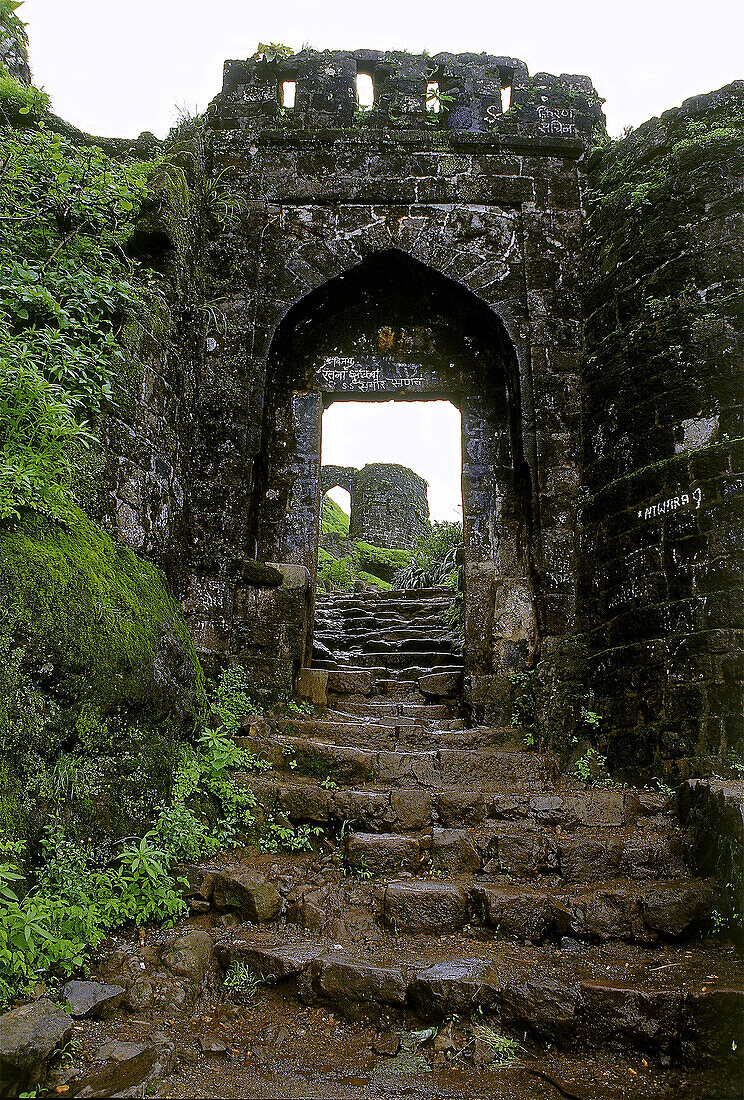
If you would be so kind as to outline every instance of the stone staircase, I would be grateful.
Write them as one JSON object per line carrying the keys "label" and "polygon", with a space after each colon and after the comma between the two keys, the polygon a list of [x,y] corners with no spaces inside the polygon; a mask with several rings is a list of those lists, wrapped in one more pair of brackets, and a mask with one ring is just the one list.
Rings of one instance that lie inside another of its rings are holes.
{"label": "stone staircase", "polygon": [[[318,826],[324,837],[314,856],[275,856],[273,879],[281,900],[265,919],[232,927],[218,940],[217,957],[224,970],[239,961],[290,998],[327,1007],[348,1019],[370,1021],[382,1034],[472,1017],[519,1041],[522,1059],[539,1075],[560,1056],[600,1072],[605,1059],[625,1059],[641,1090],[599,1091],[558,1091],[555,1096],[733,1097],[739,1095],[744,997],[740,959],[733,949],[707,933],[716,904],[716,885],[690,874],[673,798],[653,790],[586,786],[560,771],[555,758],[524,748],[519,729],[466,728],[454,702],[463,663],[445,621],[447,596],[434,593],[323,597],[318,606],[319,638],[329,654],[317,663],[328,670],[329,708],[321,715],[249,723],[239,743],[270,762],[270,771],[241,775],[263,804],[273,805],[288,823]],[[455,1056],[441,1044],[429,1052],[434,1067]]]}
{"label": "stone staircase", "polygon": [[410,680],[432,669],[449,673],[461,672],[463,666],[460,640],[453,634],[446,615],[453,596],[451,589],[439,588],[408,593],[395,591],[381,592],[319,594],[316,599],[313,667],[336,671],[372,668],[381,679],[385,670],[407,671]]}

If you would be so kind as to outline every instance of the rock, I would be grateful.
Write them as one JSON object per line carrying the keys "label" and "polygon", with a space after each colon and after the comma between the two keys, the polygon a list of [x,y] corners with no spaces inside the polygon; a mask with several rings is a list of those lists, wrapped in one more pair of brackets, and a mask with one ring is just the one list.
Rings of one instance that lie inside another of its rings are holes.
{"label": "rock", "polygon": [[328,671],[327,691],[337,694],[348,694],[369,695],[373,687],[373,673],[365,671],[356,670],[347,672],[341,671]]}
{"label": "rock", "polygon": [[175,867],[173,873],[175,878],[184,878],[187,884],[184,888],[184,896],[191,898],[196,898],[209,901],[212,896],[217,875],[220,869],[216,867],[206,867],[188,864],[180,864]]}
{"label": "rock", "polygon": [[337,956],[313,962],[310,968],[310,978],[316,991],[341,1007],[350,1001],[366,1004],[383,1004],[404,1006],[406,998],[406,983],[400,970],[375,966],[339,952]]}
{"label": "rock", "polygon": [[198,1040],[201,1051],[205,1054],[222,1054],[226,1053],[228,1049],[227,1044],[214,1035],[208,1034],[199,1036]]}
{"label": "rock", "polygon": [[471,894],[473,909],[484,925],[498,927],[502,933],[508,936],[516,936],[521,940],[539,942],[544,938],[553,921],[553,911],[549,897],[541,892],[509,882],[474,885]]}
{"label": "rock", "polygon": [[457,873],[471,871],[478,872],[481,868],[481,858],[470,836],[465,830],[457,829],[435,829],[432,836],[432,845],[431,852],[432,864],[435,868]]}
{"label": "rock", "polygon": [[76,1085],[76,1095],[80,1097],[96,1097],[117,1096],[166,1074],[173,1066],[175,1059],[175,1049],[172,1044],[142,1044],[111,1039],[102,1044],[95,1056],[95,1061],[104,1063],[94,1069]]}
{"label": "rock", "polygon": [[276,797],[282,809],[291,819],[295,820],[319,822],[324,824],[328,821],[332,796],[331,792],[310,784],[302,785],[282,785],[277,788]]}
{"label": "rock", "polygon": [[480,959],[455,959],[436,964],[419,973],[409,985],[409,1001],[411,1006],[425,1018],[435,1019],[454,1014],[469,1015],[475,1005],[479,1005],[486,1009],[497,1002],[500,992],[499,976],[490,962]]}
{"label": "rock", "polygon": [[236,941],[227,946],[217,948],[218,961],[223,970],[227,970],[236,962],[243,962],[256,974],[268,983],[275,983],[298,974],[315,959],[324,953],[323,945],[310,942],[299,944],[276,943],[262,947]]}
{"label": "rock", "polygon": [[346,857],[350,867],[363,870],[372,875],[394,874],[401,870],[416,870],[419,865],[420,852],[418,838],[410,836],[395,834],[386,834],[350,833],[347,839]]}
{"label": "rock", "polygon": [[490,1064],[496,1059],[496,1053],[491,1045],[486,1041],[480,1038],[476,1038],[472,1052],[472,1062],[474,1066],[479,1067],[485,1066]]}
{"label": "rock", "polygon": [[399,1050],[401,1041],[399,1032],[390,1031],[386,1033],[378,1034],[372,1044],[372,1051],[376,1054],[386,1056],[396,1056]]}
{"label": "rock", "polygon": [[462,687],[463,677],[461,673],[434,673],[420,677],[419,682],[419,688],[423,694],[438,697],[448,698],[456,696]]}
{"label": "rock", "polygon": [[445,1026],[440,1029],[434,1039],[433,1045],[435,1052],[445,1054],[451,1053],[457,1050],[460,1046],[455,1037],[455,1028],[454,1021],[450,1020]]}
{"label": "rock", "polygon": [[681,883],[672,883],[667,885],[655,884],[647,889],[641,901],[641,908],[644,922],[652,930],[671,937],[678,937],[711,916],[714,906],[714,891],[709,883],[699,880],[691,884]]}
{"label": "rock", "polygon": [[204,931],[195,931],[179,937],[163,948],[160,958],[161,965],[175,975],[192,979],[195,983],[200,984],[203,979],[210,964],[213,945],[212,938]]}
{"label": "rock", "polygon": [[302,698],[319,707],[327,706],[328,673],[322,670],[303,668],[297,674],[295,685],[296,693]]}
{"label": "rock", "polygon": [[104,1016],[118,1007],[125,993],[125,989],[118,985],[109,985],[101,982],[91,981],[69,981],[63,988],[63,993],[69,1005],[72,1016],[79,1018]]}
{"label": "rock", "polygon": [[30,1089],[42,1081],[49,1063],[56,1051],[70,1040],[73,1031],[71,1019],[61,1008],[45,997],[32,1003],[18,1007],[0,1016],[0,1095],[4,1097],[17,1096],[22,1089]]}
{"label": "rock", "polygon": [[236,910],[247,919],[257,923],[275,920],[279,914],[281,907],[281,898],[275,886],[261,875],[250,872],[224,872],[218,875],[214,888],[213,901],[215,907],[221,910]]}
{"label": "rock", "polygon": [[385,893],[383,908],[385,923],[394,930],[410,932],[430,932],[435,933],[459,930],[467,921],[467,898],[464,890],[454,885],[418,881],[418,882],[390,884]]}
{"label": "rock", "polygon": [[127,991],[122,1002],[123,1007],[129,1011],[136,1013],[148,1011],[153,1006],[154,997],[153,984],[148,978],[141,976],[134,981]]}

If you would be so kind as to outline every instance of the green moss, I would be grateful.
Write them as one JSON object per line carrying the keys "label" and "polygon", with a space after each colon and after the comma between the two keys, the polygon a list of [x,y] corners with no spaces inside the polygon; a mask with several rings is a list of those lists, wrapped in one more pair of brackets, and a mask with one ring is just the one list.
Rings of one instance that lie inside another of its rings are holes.
{"label": "green moss", "polygon": [[178,641],[191,662],[198,687],[203,693],[203,678],[181,609],[168,593],[159,570],[118,545],[79,510],[73,507],[65,524],[40,516],[33,516],[6,534],[0,543],[0,603],[8,626],[43,639],[43,646],[62,657],[71,678],[89,686],[103,706],[125,696],[130,702],[145,703],[150,686],[142,673],[154,662],[165,631]]}
{"label": "green moss", "polygon": [[402,568],[409,564],[411,560],[411,553],[404,550],[382,548],[365,542],[361,540],[354,540],[354,562],[357,568],[375,576],[384,582],[389,582],[397,569]]}
{"label": "green moss", "polygon": [[129,833],[133,823],[153,818],[158,802],[166,797],[184,740],[197,726],[207,706],[203,675],[182,613],[157,569],[121,547],[77,509],[70,510],[64,523],[39,515],[27,517],[0,538],[0,746],[7,767],[0,777],[0,828],[34,839],[52,808],[61,805],[81,836]]}

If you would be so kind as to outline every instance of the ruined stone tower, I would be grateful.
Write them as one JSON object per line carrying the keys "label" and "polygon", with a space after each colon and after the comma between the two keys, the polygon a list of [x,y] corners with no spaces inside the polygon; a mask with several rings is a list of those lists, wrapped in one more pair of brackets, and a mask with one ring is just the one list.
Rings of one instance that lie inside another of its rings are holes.
{"label": "ruined stone tower", "polygon": [[413,549],[417,539],[429,529],[429,514],[426,481],[406,467],[388,463],[367,464],[362,470],[335,466],[323,466],[321,472],[321,495],[337,485],[350,493],[351,505],[349,538],[366,541],[389,549]]}

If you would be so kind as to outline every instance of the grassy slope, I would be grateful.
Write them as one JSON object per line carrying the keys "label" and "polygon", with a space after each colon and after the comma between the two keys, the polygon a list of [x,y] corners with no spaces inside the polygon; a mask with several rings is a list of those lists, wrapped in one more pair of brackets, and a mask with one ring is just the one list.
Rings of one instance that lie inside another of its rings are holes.
{"label": "grassy slope", "polygon": [[318,583],[323,589],[342,590],[351,590],[357,580],[382,589],[389,589],[392,585],[384,578],[391,577],[396,569],[408,565],[412,557],[409,552],[378,547],[360,540],[353,540],[340,550],[340,540],[348,540],[349,526],[349,517],[327,494],[323,499],[322,522],[322,536],[328,536],[319,548],[318,557]]}

